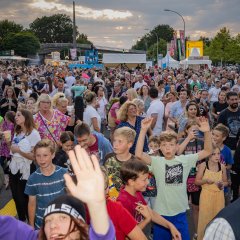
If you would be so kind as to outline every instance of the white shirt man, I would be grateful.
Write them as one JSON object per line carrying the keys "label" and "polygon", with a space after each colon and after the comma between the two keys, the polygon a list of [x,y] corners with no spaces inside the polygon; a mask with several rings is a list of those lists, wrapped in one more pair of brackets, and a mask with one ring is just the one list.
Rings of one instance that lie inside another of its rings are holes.
{"label": "white shirt man", "polygon": [[159,135],[162,131],[163,120],[164,112],[164,105],[160,99],[159,101],[158,94],[158,90],[155,88],[151,88],[149,92],[149,94],[151,98],[152,102],[151,100],[150,106],[147,112],[147,117],[152,117],[153,119],[151,129],[152,127],[153,135],[159,136]]}
{"label": "white shirt man", "polygon": [[76,81],[74,75],[73,77],[71,73],[70,72],[66,78],[65,76],[65,81],[68,88],[70,89],[73,85],[73,83],[74,85]]}
{"label": "white shirt man", "polygon": [[215,82],[215,87],[211,88],[209,91],[209,99],[211,103],[216,102],[218,101],[218,97],[219,93],[221,90],[220,86],[220,82],[221,81],[217,80]]}
{"label": "white shirt man", "polygon": [[147,85],[147,84],[143,79],[142,75],[138,75],[137,77],[138,81],[134,84],[134,88],[135,90],[140,89],[143,85]]}

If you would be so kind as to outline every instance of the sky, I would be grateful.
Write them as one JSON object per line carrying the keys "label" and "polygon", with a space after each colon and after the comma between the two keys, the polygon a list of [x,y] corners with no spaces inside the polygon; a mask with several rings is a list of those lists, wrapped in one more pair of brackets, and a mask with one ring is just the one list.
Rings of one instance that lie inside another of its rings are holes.
{"label": "sky", "polygon": [[[76,8],[76,22],[79,32],[86,34],[95,45],[129,49],[141,37],[147,33],[147,29],[151,30],[156,26],[160,24],[167,24],[177,30],[183,29],[183,21],[179,16],[171,12],[165,12],[164,9],[170,9],[178,12],[184,17],[186,25],[186,36],[190,36],[192,40],[197,39],[201,36],[212,37],[223,27],[227,27],[233,36],[240,32],[240,16],[239,12],[240,6],[240,0],[145,0],[75,0]],[[32,21],[41,16],[48,16],[58,13],[63,13],[72,16],[72,0],[0,0],[0,7],[1,11],[0,20],[6,19],[15,21],[27,28]]]}

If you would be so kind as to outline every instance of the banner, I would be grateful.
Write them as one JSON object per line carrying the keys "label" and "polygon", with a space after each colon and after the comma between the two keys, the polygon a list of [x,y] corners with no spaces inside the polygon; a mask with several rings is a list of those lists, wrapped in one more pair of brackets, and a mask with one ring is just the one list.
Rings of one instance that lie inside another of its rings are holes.
{"label": "banner", "polygon": [[74,49],[70,49],[70,55],[72,60],[75,60],[77,56],[77,50],[75,47]]}
{"label": "banner", "polygon": [[178,59],[177,43],[177,31],[174,31],[173,35],[173,39],[174,53],[173,57],[174,59]]}
{"label": "banner", "polygon": [[98,51],[95,49],[91,49],[93,50],[86,50],[85,53],[85,63],[88,64],[97,64],[98,62]]}
{"label": "banner", "polygon": [[185,41],[184,30],[179,30],[180,34],[180,38],[182,50],[182,55],[185,56]]}
{"label": "banner", "polygon": [[193,56],[203,56],[203,41],[187,41],[186,44],[186,57]]}

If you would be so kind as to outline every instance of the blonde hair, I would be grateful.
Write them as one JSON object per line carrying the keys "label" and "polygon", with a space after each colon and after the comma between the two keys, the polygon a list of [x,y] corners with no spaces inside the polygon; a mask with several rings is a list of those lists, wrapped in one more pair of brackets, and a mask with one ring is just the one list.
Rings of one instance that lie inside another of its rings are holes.
{"label": "blonde hair", "polygon": [[169,141],[175,140],[177,144],[177,134],[175,132],[171,131],[165,131],[161,133],[159,137],[160,144],[163,142],[171,142]]}
{"label": "blonde hair", "polygon": [[52,104],[53,108],[55,108],[57,104],[57,102],[59,99],[60,98],[65,98],[65,94],[60,92],[58,93],[56,93],[52,98]]}
{"label": "blonde hair", "polygon": [[34,154],[36,154],[37,149],[42,148],[49,148],[50,152],[53,154],[54,154],[56,150],[56,146],[55,143],[48,139],[43,139],[41,140],[35,145],[34,150]]}
{"label": "blonde hair", "polygon": [[113,137],[116,136],[120,135],[124,137],[125,137],[128,142],[132,142],[133,143],[135,139],[136,136],[136,132],[132,129],[129,127],[123,127],[116,129],[113,134]]}
{"label": "blonde hair", "polygon": [[219,123],[213,130],[217,130],[217,131],[221,132],[223,137],[228,137],[229,133],[229,128],[227,127],[223,124]]}
{"label": "blonde hair", "polygon": [[141,105],[144,109],[144,101],[140,99],[136,98],[132,101],[137,107],[138,109]]}
{"label": "blonde hair", "polygon": [[67,98],[63,97],[60,98],[59,97],[56,103],[56,107],[57,106],[63,102],[67,102],[68,104],[69,100]]}
{"label": "blonde hair", "polygon": [[127,90],[126,93],[128,97],[129,100],[132,101],[138,97],[137,91],[133,88],[131,88]]}
{"label": "blonde hair", "polygon": [[84,95],[84,99],[86,103],[87,104],[91,104],[96,97],[96,94],[94,92],[90,91],[86,92],[86,94]]}
{"label": "blonde hair", "polygon": [[120,108],[117,114],[117,117],[120,121],[125,122],[127,121],[128,117],[127,112],[129,107],[132,106],[136,107],[137,110],[137,108],[136,104],[132,103],[134,102],[128,101],[124,103]]}
{"label": "blonde hair", "polygon": [[37,110],[39,110],[40,103],[44,101],[50,102],[51,104],[51,106],[52,108],[52,104],[51,97],[47,94],[44,93],[40,95],[38,99],[38,101],[36,105],[37,105]]}

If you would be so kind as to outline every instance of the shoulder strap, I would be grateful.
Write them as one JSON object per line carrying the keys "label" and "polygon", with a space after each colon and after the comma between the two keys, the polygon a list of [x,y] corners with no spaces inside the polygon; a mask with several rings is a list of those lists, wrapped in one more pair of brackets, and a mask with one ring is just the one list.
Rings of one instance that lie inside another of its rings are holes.
{"label": "shoulder strap", "polygon": [[208,161],[206,161],[206,168],[209,169]]}
{"label": "shoulder strap", "polygon": [[41,120],[47,129],[54,141],[57,145],[58,145],[56,140],[49,129],[47,125],[43,119],[40,113],[38,113],[41,119]]}
{"label": "shoulder strap", "polygon": [[222,170],[221,165],[218,161],[218,168],[219,170],[217,171],[221,171]]}

